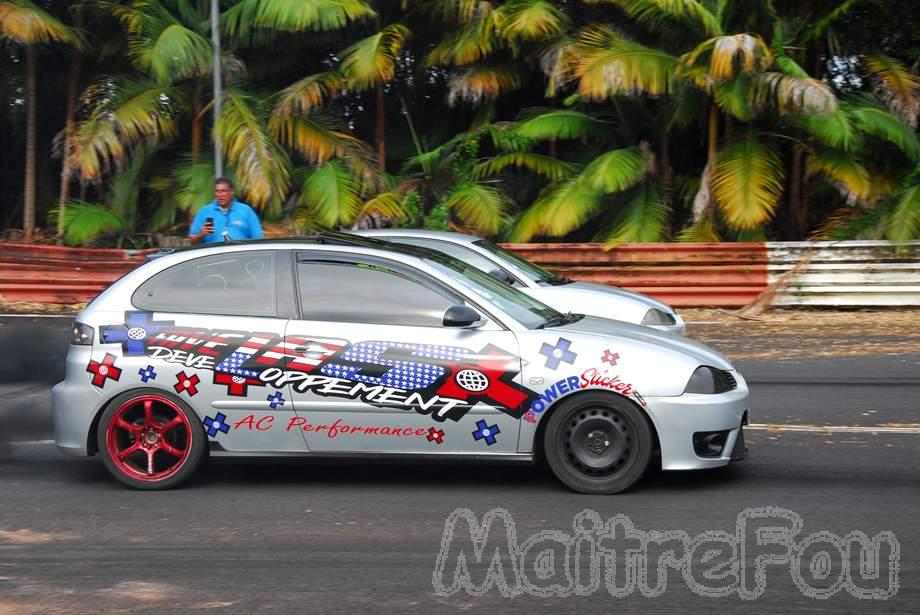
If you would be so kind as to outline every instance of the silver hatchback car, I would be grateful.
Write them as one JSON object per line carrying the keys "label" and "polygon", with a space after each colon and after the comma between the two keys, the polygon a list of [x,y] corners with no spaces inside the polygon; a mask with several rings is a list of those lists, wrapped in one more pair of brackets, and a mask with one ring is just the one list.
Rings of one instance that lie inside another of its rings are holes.
{"label": "silver hatchback car", "polygon": [[71,455],[100,455],[109,471],[124,484],[143,489],[170,488],[188,479],[207,456],[342,456],[469,457],[521,461],[545,458],[561,482],[582,493],[616,493],[635,483],[658,453],[663,470],[712,468],[743,457],[749,393],[744,380],[724,357],[693,341],[621,322],[561,313],[461,261],[434,251],[331,232],[297,240],[267,240],[196,247],[162,254],[121,278],[92,302],[75,320],[64,380],[52,389],[56,446]]}
{"label": "silver hatchback car", "polygon": [[612,286],[572,280],[555,274],[505,249],[479,237],[460,233],[417,229],[374,229],[354,232],[361,235],[409,245],[421,246],[441,251],[489,273],[559,311],[566,312],[570,311],[644,325],[664,332],[686,335],[685,323],[673,308],[663,302],[643,294]]}

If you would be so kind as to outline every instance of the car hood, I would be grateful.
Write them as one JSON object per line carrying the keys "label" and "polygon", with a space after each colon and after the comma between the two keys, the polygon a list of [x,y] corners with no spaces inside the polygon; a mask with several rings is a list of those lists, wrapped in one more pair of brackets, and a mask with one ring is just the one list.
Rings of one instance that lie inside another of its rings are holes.
{"label": "car hood", "polygon": [[595,297],[599,294],[622,299],[628,299],[645,305],[649,308],[656,308],[669,313],[674,313],[674,310],[666,304],[649,296],[627,290],[622,288],[589,282],[576,281],[562,286],[569,292],[580,295],[590,293],[591,297]]}
{"label": "car hood", "polygon": [[592,335],[603,335],[652,345],[659,348],[680,352],[698,361],[703,365],[707,365],[725,370],[733,369],[731,362],[723,355],[705,345],[686,337],[661,332],[650,328],[621,321],[591,316],[585,316],[576,322],[566,325],[549,329],[549,331],[578,333]]}

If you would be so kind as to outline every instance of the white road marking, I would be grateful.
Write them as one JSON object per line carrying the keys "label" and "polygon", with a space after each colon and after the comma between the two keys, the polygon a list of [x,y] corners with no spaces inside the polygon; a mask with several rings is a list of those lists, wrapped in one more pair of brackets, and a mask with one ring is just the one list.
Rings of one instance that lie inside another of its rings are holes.
{"label": "white road marking", "polygon": [[42,445],[53,444],[54,440],[50,439],[48,440],[44,440],[22,441],[13,441],[9,444],[22,445]]}
{"label": "white road marking", "polygon": [[804,425],[782,424],[759,424],[753,423],[744,428],[751,430],[800,432],[813,433],[861,433],[865,434],[882,433],[913,434],[920,434],[920,425],[909,424],[893,426],[850,426],[828,425]]}

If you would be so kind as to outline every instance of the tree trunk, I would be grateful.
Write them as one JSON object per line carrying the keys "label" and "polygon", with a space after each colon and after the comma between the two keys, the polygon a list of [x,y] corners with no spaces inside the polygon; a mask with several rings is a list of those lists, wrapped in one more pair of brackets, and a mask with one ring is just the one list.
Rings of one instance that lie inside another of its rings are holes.
{"label": "tree trunk", "polygon": [[191,131],[191,158],[193,163],[198,161],[202,138],[202,126],[201,99],[201,84],[196,82],[193,98],[193,102],[192,106],[193,112],[193,117]]}
{"label": "tree trunk", "polygon": [[64,231],[64,217],[66,210],[66,204],[69,197],[70,177],[72,172],[70,156],[71,144],[73,137],[76,102],[78,91],[82,57],[79,53],[75,53],[71,65],[69,78],[65,130],[65,136],[62,160],[61,182],[59,196],[57,231],[57,244],[62,246]]}
{"label": "tree trunk", "polygon": [[793,153],[789,187],[789,206],[787,227],[789,233],[788,240],[795,241],[803,240],[807,231],[807,209],[805,205],[803,191],[803,176],[802,169],[803,165],[804,151],[802,147],[796,146]]}
{"label": "tree trunk", "polygon": [[708,124],[707,162],[702,175],[699,189],[695,197],[692,209],[693,213],[693,221],[695,225],[712,214],[711,176],[714,171],[718,141],[718,108],[713,101],[710,108]]}
{"label": "tree trunk", "polygon": [[385,94],[383,84],[376,85],[376,141],[378,161],[378,167],[381,172],[385,172],[386,162],[385,125]]}
{"label": "tree trunk", "polygon": [[37,140],[36,135],[36,94],[37,48],[28,44],[25,48],[26,60],[26,95],[27,117],[24,199],[23,222],[23,229],[26,242],[31,242],[35,223],[35,206],[36,202],[35,185],[36,157]]}

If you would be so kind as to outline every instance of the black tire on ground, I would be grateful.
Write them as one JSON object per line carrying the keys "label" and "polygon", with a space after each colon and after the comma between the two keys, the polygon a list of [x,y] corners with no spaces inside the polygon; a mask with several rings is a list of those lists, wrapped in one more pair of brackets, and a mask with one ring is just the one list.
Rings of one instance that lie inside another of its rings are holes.
{"label": "black tire on ground", "polygon": [[[207,457],[208,441],[200,418],[183,400],[160,389],[140,388],[122,393],[111,400],[100,419],[97,431],[97,446],[106,468],[117,480],[130,487],[143,490],[162,490],[174,488],[190,479],[200,468]],[[122,461],[117,461],[117,450],[126,451],[132,448],[138,449]],[[145,421],[146,406],[144,400],[152,400],[151,409],[152,421]],[[154,448],[152,467],[146,468],[149,448]],[[148,436],[155,441],[148,447],[137,447],[134,443],[143,444]],[[114,445],[110,448],[110,431],[114,429]],[[119,419],[126,421],[132,429],[121,427]],[[183,454],[178,456],[165,451],[170,449]],[[163,430],[171,421],[179,423]],[[147,435],[152,430],[156,435]]]}
{"label": "black tire on ground", "polygon": [[627,489],[643,476],[652,458],[654,446],[654,438],[648,421],[641,410],[629,400],[618,395],[601,392],[586,392],[563,401],[550,414],[544,436],[544,452],[550,467],[559,480],[577,492],[588,494],[615,494]]}

